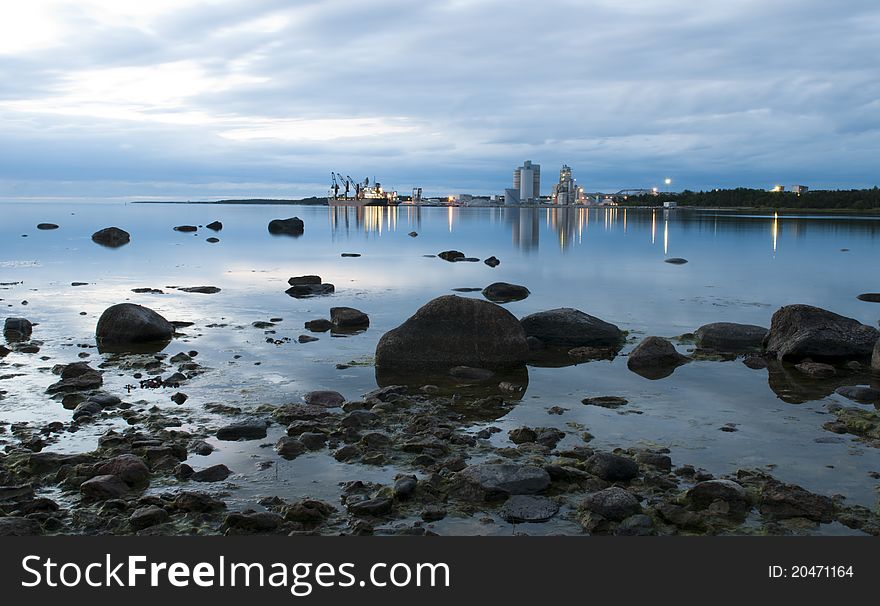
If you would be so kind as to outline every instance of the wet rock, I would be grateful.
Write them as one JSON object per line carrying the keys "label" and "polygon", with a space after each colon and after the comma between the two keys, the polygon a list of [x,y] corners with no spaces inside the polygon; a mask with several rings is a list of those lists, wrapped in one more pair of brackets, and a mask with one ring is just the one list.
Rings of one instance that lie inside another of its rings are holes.
{"label": "wet rock", "polygon": [[299,236],[304,233],[304,222],[296,216],[288,219],[274,219],[269,222],[268,227],[269,233],[276,235],[284,235]]}
{"label": "wet rock", "polygon": [[197,226],[189,225],[182,225],[173,227],[174,231],[190,233],[198,230]]}
{"label": "wet rock", "polygon": [[476,368],[465,366],[455,366],[448,371],[450,375],[458,379],[473,381],[486,381],[491,379],[496,375],[493,371],[486,369]]}
{"label": "wet rock", "polygon": [[174,326],[161,315],[149,308],[129,303],[123,303],[112,306],[104,311],[99,319],[96,329],[96,338],[100,348],[123,349],[129,346],[156,343],[164,343],[170,341],[174,333]]}
{"label": "wet rock", "polygon": [[880,293],[864,293],[857,296],[858,300],[867,302],[880,303]]}
{"label": "wet rock", "polygon": [[500,260],[495,257],[496,256],[492,256],[484,260],[485,264],[491,267],[496,267],[500,264]]}
{"label": "wet rock", "polygon": [[176,496],[173,502],[174,507],[179,511],[184,512],[206,513],[225,509],[226,504],[206,493],[191,491],[183,491]]}
{"label": "wet rock", "polygon": [[310,499],[297,500],[282,508],[281,512],[284,518],[289,521],[309,525],[313,525],[318,524],[326,520],[336,509],[328,503],[322,501]]}
{"label": "wet rock", "polygon": [[786,484],[772,479],[765,484],[761,496],[760,511],[765,516],[778,519],[797,518],[805,518],[817,522],[828,523],[832,521],[834,507],[831,499],[825,496],[812,493],[797,485]]}
{"label": "wet rock", "polygon": [[224,441],[249,440],[261,439],[267,437],[267,426],[266,421],[256,420],[250,420],[235,422],[220,428],[217,433],[217,438]]}
{"label": "wet rock", "polygon": [[25,517],[0,517],[0,537],[25,536],[30,536],[42,534],[42,529],[38,521],[34,519]]}
{"label": "wet rock", "polygon": [[258,512],[242,513],[236,512],[228,514],[221,526],[221,530],[225,532],[232,530],[247,533],[271,532],[280,528],[284,523],[284,518],[276,512]]}
{"label": "wet rock", "polygon": [[610,347],[619,349],[624,339],[624,333],[616,326],[572,308],[559,308],[529,315],[523,318],[521,323],[526,336],[537,340],[543,346],[572,348],[579,347]]}
{"label": "wet rock", "polygon": [[522,300],[528,297],[530,293],[529,289],[524,286],[501,282],[496,282],[483,289],[482,293],[485,298],[496,303],[504,303]]}
{"label": "wet rock", "polygon": [[330,295],[336,290],[333,284],[325,283],[323,284],[302,284],[294,285],[285,291],[286,294],[295,298],[305,298],[313,296]]}
{"label": "wet rock", "polygon": [[25,318],[17,318],[11,317],[5,319],[4,326],[4,336],[8,341],[13,342],[26,341],[32,336],[33,324]]}
{"label": "wet rock", "polygon": [[32,500],[35,495],[33,487],[29,484],[23,484],[25,485],[11,486],[0,486],[0,502],[4,502],[26,500]]}
{"label": "wet rock", "polygon": [[418,233],[414,231],[412,231],[407,234],[411,237],[417,237],[418,235]]}
{"label": "wet rock", "polygon": [[91,237],[92,241],[102,246],[113,248],[117,248],[130,243],[130,234],[122,229],[115,227],[108,227],[94,233]]}
{"label": "wet rock", "polygon": [[59,225],[52,223],[40,223],[36,226],[38,230],[54,230],[59,228]]}
{"label": "wet rock", "polygon": [[464,253],[456,250],[449,250],[438,253],[438,257],[442,259],[450,262],[454,262],[459,260],[465,258]]}
{"label": "wet rock", "polygon": [[222,222],[216,220],[207,224],[205,227],[214,231],[220,231],[224,228]]}
{"label": "wet rock", "polygon": [[515,444],[520,444],[534,442],[537,440],[537,432],[529,427],[521,427],[508,431],[508,439]]}
{"label": "wet rock", "polygon": [[641,513],[641,507],[638,499],[631,493],[619,487],[615,486],[589,494],[583,499],[582,508],[600,515],[608,520],[621,521],[629,517]]}
{"label": "wet rock", "polygon": [[546,521],[553,517],[559,510],[559,504],[547,497],[527,495],[514,495],[509,498],[502,507],[500,513],[502,518],[511,523],[542,522]]}
{"label": "wet rock", "polygon": [[536,466],[507,463],[498,464],[482,463],[469,466],[457,474],[457,478],[479,491],[485,499],[504,495],[535,494],[543,491],[550,486],[550,477],[546,470]]}
{"label": "wet rock", "polygon": [[359,253],[341,253],[341,257],[344,258],[355,258],[363,256]]}
{"label": "wet rock", "polygon": [[333,327],[333,323],[329,320],[323,319],[318,319],[305,322],[304,327],[308,330],[314,332],[324,332],[328,331]]}
{"label": "wet rock", "polygon": [[178,393],[173,394],[170,398],[175,404],[182,405],[188,400],[188,396],[185,394],[180,392],[176,392]]}
{"label": "wet rock", "polygon": [[298,336],[297,341],[302,344],[318,341],[319,339],[315,337],[308,335],[303,334]]}
{"label": "wet rock", "polygon": [[595,406],[604,408],[615,409],[628,404],[628,400],[624,398],[615,396],[599,396],[595,397],[590,397],[582,399],[582,404],[591,406]]}
{"label": "wet rock", "polygon": [[170,517],[167,511],[155,505],[148,506],[139,508],[134,511],[129,518],[129,523],[136,529],[141,529],[161,524],[167,521]]}
{"label": "wet rock", "polygon": [[378,415],[372,412],[365,410],[354,410],[349,413],[339,422],[342,427],[355,428],[359,428],[369,426],[378,422]]}
{"label": "wet rock", "polygon": [[636,454],[636,461],[641,464],[657,468],[662,471],[668,472],[672,470],[672,459],[667,455],[654,452],[644,451]]}
{"label": "wet rock", "polygon": [[327,390],[320,390],[306,393],[303,397],[306,404],[310,405],[321,406],[327,408],[339,408],[345,401],[345,397],[341,394],[339,392]]}
{"label": "wet rock", "polygon": [[75,421],[85,418],[90,418],[100,414],[102,410],[100,406],[92,402],[83,402],[78,404],[74,410],[72,417]]}
{"label": "wet rock", "polygon": [[214,451],[214,447],[208,443],[203,440],[198,440],[190,444],[189,451],[196,455],[203,456],[208,456]]}
{"label": "wet rock", "polygon": [[688,263],[687,259],[682,258],[674,257],[673,258],[669,258],[664,260],[665,263],[680,265]]}
{"label": "wet rock", "polygon": [[84,498],[92,500],[104,500],[120,498],[124,496],[129,490],[129,485],[124,482],[120,476],[114,475],[98,475],[84,482],[80,486],[80,490]]}
{"label": "wet rock", "polygon": [[770,330],[764,343],[766,351],[775,355],[780,360],[798,362],[807,358],[821,362],[829,362],[869,358],[880,335],[877,329],[863,324],[854,319],[845,317],[823,309],[806,305],[791,305],[780,308],[772,317]]}
{"label": "wet rock", "polygon": [[359,310],[348,307],[334,307],[330,309],[330,317],[331,321],[335,327],[343,329],[359,329],[369,327],[369,319],[367,315]]}
{"label": "wet rock", "polygon": [[186,481],[190,479],[193,475],[195,471],[191,466],[185,463],[180,463],[174,468],[173,473],[175,478],[182,481]]}
{"label": "wet rock", "polygon": [[101,463],[95,468],[98,475],[113,475],[118,477],[128,485],[131,486],[142,485],[148,483],[150,478],[150,470],[141,458],[132,454],[122,454]]}
{"label": "wet rock", "polygon": [[421,519],[426,522],[433,522],[441,520],[445,518],[448,513],[444,507],[430,505],[424,508],[420,514]]}
{"label": "wet rock", "polygon": [[11,350],[6,347],[2,345],[0,345],[0,359],[6,357],[10,352],[11,354]]}
{"label": "wet rock", "polygon": [[204,482],[215,482],[222,481],[229,477],[233,472],[224,464],[218,464],[195,472],[190,477],[191,481]]}
{"label": "wet rock", "polygon": [[178,290],[182,292],[190,293],[205,294],[215,294],[221,292],[220,288],[213,286],[196,286],[194,287],[189,287],[179,288]]}
{"label": "wet rock", "polygon": [[299,439],[306,448],[310,450],[319,450],[323,448],[327,441],[327,437],[324,433],[316,432],[304,432],[298,435]]}
{"label": "wet rock", "polygon": [[410,497],[415,493],[418,483],[417,478],[413,475],[407,475],[396,478],[393,489],[393,493],[396,499],[404,500]]}
{"label": "wet rock", "polygon": [[617,536],[652,536],[656,533],[653,520],[650,516],[643,514],[637,514],[627,518],[620,522],[614,533]]}
{"label": "wet rock", "polygon": [[523,331],[518,320],[504,308],[485,301],[449,295],[434,299],[425,305],[401,325],[382,336],[376,350],[376,366],[394,371],[414,371],[465,366],[492,369],[521,367],[528,357],[528,348]]}
{"label": "wet rock", "polygon": [[348,511],[354,515],[361,516],[380,516],[388,513],[392,510],[393,502],[391,498],[383,496],[379,496],[366,500],[347,504]]}
{"label": "wet rock", "polygon": [[644,339],[630,354],[627,361],[627,365],[630,370],[646,378],[653,380],[664,378],[672,374],[676,368],[690,361],[687,357],[678,353],[672,343],[660,337],[651,336]]}
{"label": "wet rock", "polygon": [[764,357],[755,355],[747,356],[742,360],[744,365],[751,369],[756,370],[764,369],[768,367],[768,362]]}
{"label": "wet rock", "polygon": [[585,466],[588,471],[604,480],[613,482],[620,481],[628,481],[637,477],[639,468],[637,463],[631,459],[610,453],[602,452],[598,452],[593,455],[585,462]]}
{"label": "wet rock", "polygon": [[747,505],[747,494],[744,488],[739,484],[730,480],[719,479],[700,482],[686,492],[686,499],[694,508],[700,510],[707,509],[717,501],[725,502],[733,508],[742,509]]}
{"label": "wet rock", "polygon": [[880,371],[880,340],[879,338],[875,345],[873,352],[871,364],[871,368],[876,371]]}
{"label": "wet rock", "polygon": [[695,330],[696,343],[698,348],[722,352],[730,352],[735,353],[761,349],[769,329],[760,326],[723,322],[704,325]]}
{"label": "wet rock", "polygon": [[825,378],[834,377],[837,373],[836,369],[832,366],[824,363],[809,361],[805,361],[796,365],[795,368],[802,373],[813,378]]}
{"label": "wet rock", "polygon": [[[47,389],[47,393],[53,394],[58,393],[68,393],[95,389],[103,385],[103,378],[101,372],[92,368],[85,362],[78,362],[66,365],[61,372],[61,380],[51,385]],[[100,410],[100,404],[96,403]]]}
{"label": "wet rock", "polygon": [[275,449],[278,455],[288,460],[293,459],[306,452],[307,448],[303,442],[298,438],[287,436],[283,436],[276,442]]}
{"label": "wet rock", "polygon": [[214,244],[215,243],[219,243],[220,241],[220,239],[215,237],[208,237],[207,239],[206,237],[206,242]]}

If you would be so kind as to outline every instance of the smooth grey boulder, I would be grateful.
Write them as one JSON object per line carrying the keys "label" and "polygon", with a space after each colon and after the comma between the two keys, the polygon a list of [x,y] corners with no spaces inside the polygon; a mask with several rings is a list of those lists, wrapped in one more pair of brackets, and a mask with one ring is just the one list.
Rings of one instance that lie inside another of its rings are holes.
{"label": "smooth grey boulder", "polygon": [[174,334],[174,328],[172,324],[158,313],[146,307],[130,303],[123,303],[112,306],[104,311],[97,324],[96,335],[98,346],[102,348],[124,348],[125,346],[155,343],[166,343],[171,340]]}
{"label": "smooth grey boulder", "polygon": [[438,297],[427,303],[401,325],[382,336],[376,348],[376,367],[395,371],[448,369],[457,366],[466,366],[493,370],[520,367],[528,358],[529,350],[522,327],[516,317],[500,306],[489,302],[452,295]]}
{"label": "smooth grey boulder", "polygon": [[113,248],[117,248],[130,243],[130,234],[124,230],[116,227],[108,227],[94,233],[91,238],[93,242],[106,247]]}
{"label": "smooth grey boulder", "polygon": [[578,310],[570,308],[558,308],[529,315],[520,320],[526,337],[538,339],[544,345],[554,347],[610,347],[619,349],[622,345],[625,337],[624,333],[616,326]]}
{"label": "smooth grey boulder", "polygon": [[549,487],[551,480],[549,474],[543,468],[531,465],[522,465],[510,463],[497,464],[483,463],[469,466],[457,474],[458,479],[476,489],[486,498],[490,498],[505,495],[535,494],[541,492]]}
{"label": "smooth grey boulder", "polygon": [[613,486],[606,489],[592,493],[587,495],[582,503],[583,508],[613,521],[621,521],[631,516],[641,512],[641,507],[638,499],[631,493],[619,487]]}
{"label": "smooth grey boulder", "polygon": [[775,355],[780,360],[797,362],[809,357],[812,361],[831,362],[858,359],[866,359],[870,357],[880,336],[880,331],[873,327],[862,324],[856,320],[816,307],[798,304],[782,307],[773,315],[769,332],[764,342],[765,351]]}
{"label": "smooth grey boulder", "polygon": [[664,378],[672,374],[677,367],[687,363],[690,359],[677,352],[673,344],[667,340],[657,336],[648,336],[629,354],[627,365],[629,369],[639,375],[652,380]]}
{"label": "smooth grey boulder", "polygon": [[332,307],[330,310],[330,319],[335,328],[348,329],[352,329],[367,328],[370,324],[368,315],[361,311],[354,308],[346,307]]}
{"label": "smooth grey boulder", "polygon": [[728,352],[735,353],[762,349],[764,337],[768,334],[768,329],[760,326],[725,322],[706,324],[695,331],[696,343],[699,348],[721,352]]}
{"label": "smooth grey boulder", "polygon": [[268,231],[272,234],[289,235],[298,236],[304,234],[304,224],[302,220],[296,217],[285,219],[275,219],[270,221],[268,225]]}

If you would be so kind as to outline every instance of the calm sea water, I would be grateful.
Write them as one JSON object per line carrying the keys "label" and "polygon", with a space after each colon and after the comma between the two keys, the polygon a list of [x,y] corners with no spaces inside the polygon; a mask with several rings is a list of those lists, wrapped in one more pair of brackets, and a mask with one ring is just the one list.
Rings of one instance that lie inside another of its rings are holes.
{"label": "calm sea water", "polygon": [[[371,360],[378,338],[432,298],[462,287],[483,287],[498,280],[528,286],[531,296],[505,306],[517,316],[557,307],[574,307],[628,329],[633,344],[643,335],[677,336],[710,322],[727,321],[767,325],[776,308],[790,303],[811,303],[877,326],[880,305],[857,301],[858,293],[880,291],[880,220],[876,217],[743,214],[684,210],[440,208],[346,208],[274,206],[3,203],[0,207],[0,283],[0,302],[5,316],[24,316],[39,324],[33,337],[44,342],[40,355],[10,354],[3,373],[20,375],[0,381],[0,421],[40,423],[69,419],[69,413],[42,393],[57,378],[46,370],[54,364],[77,361],[78,344],[93,344],[95,323],[106,306],[125,301],[147,305],[173,320],[194,321],[188,338],[170,344],[167,353],[198,349],[200,363],[214,369],[185,386],[193,412],[212,401],[248,408],[261,404],[298,401],[304,392],[323,388],[336,390],[353,399],[376,386]],[[775,476],[821,493],[846,495],[848,502],[874,506],[877,486],[867,473],[880,470],[880,452],[848,438],[825,444],[828,402],[856,405],[835,395],[820,394],[796,405],[782,400],[771,387],[767,370],[752,371],[739,362],[698,361],[680,368],[669,378],[652,382],[628,371],[624,357],[563,368],[529,368],[529,388],[521,403],[494,424],[504,430],[494,439],[505,442],[507,430],[519,426],[557,426],[571,434],[561,446],[578,444],[581,430],[589,429],[598,447],[669,446],[675,464],[689,463],[721,475],[743,467],[770,468]],[[260,493],[337,499],[340,482],[357,478],[388,482],[398,470],[339,464],[325,450],[257,472],[258,461],[277,457],[257,443],[218,443],[214,455],[199,458],[199,466],[223,461],[235,471],[242,504]],[[274,337],[297,339],[306,320],[327,317],[330,306],[353,306],[368,313],[372,322],[367,332],[343,339],[322,335],[315,343],[274,345],[250,323],[282,316]],[[289,276],[315,273],[337,286],[333,296],[298,300],[284,294]],[[52,450],[91,450],[112,421],[105,421],[64,438]],[[89,240],[93,231],[114,224],[132,233],[132,243],[119,249],[102,248]],[[306,233],[298,238],[270,236],[265,228],[270,218],[302,217]],[[449,263],[425,256],[453,248],[475,257],[498,256],[502,265],[493,269],[481,263]],[[620,395],[631,403],[618,411],[580,405],[582,397]],[[219,235],[201,228],[196,235],[172,231],[179,224],[205,225],[215,219],[225,224]],[[106,373],[106,390],[122,395],[130,377]],[[166,286],[220,286],[219,295],[186,294]],[[132,397],[168,407],[168,394],[137,391]],[[448,532],[468,532],[461,521],[447,520]],[[161,288],[164,295],[134,294],[137,287]],[[38,222],[59,223],[58,231],[38,231]],[[664,264],[667,257],[686,257],[687,265]],[[546,414],[551,405],[568,409],[560,416]],[[194,413],[203,423],[215,422],[208,413]],[[736,423],[737,432],[719,431],[726,423]],[[97,351],[89,348],[93,364],[101,361]],[[362,254],[357,258],[340,258],[345,252]],[[359,361],[343,371],[335,365]],[[216,234],[219,244],[204,241]]]}

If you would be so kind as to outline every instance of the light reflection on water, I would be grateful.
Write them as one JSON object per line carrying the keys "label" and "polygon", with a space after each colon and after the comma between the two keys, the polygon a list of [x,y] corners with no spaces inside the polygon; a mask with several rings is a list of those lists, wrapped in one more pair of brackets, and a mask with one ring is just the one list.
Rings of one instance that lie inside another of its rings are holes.
{"label": "light reflection on water", "polygon": [[[378,338],[432,298],[458,287],[482,287],[497,280],[526,285],[533,294],[505,307],[518,316],[554,307],[577,307],[631,332],[631,343],[648,334],[672,337],[717,320],[769,325],[770,316],[780,305],[809,302],[877,326],[880,306],[855,300],[858,293],[879,290],[880,222],[876,217],[828,216],[593,208],[313,207],[197,205],[3,204],[0,231],[0,282],[21,284],[0,286],[0,307],[39,323],[33,337],[43,341],[44,361],[13,353],[4,362],[26,377],[0,381],[2,421],[64,421],[69,414],[41,394],[56,377],[39,369],[76,360],[77,344],[92,344],[96,319],[107,306],[126,300],[147,305],[173,319],[197,323],[166,351],[200,350],[200,362],[214,369],[187,385],[189,408],[216,401],[247,407],[298,400],[305,391],[327,387],[354,398],[376,386],[371,360]],[[626,370],[625,358],[561,368],[530,368],[528,391],[520,404],[495,424],[505,430],[493,438],[501,445],[508,429],[522,425],[557,426],[570,434],[562,446],[579,444],[580,425],[590,430],[598,447],[651,445],[671,447],[675,464],[691,463],[721,474],[743,467],[777,466],[773,474],[821,492],[846,494],[852,502],[873,505],[877,498],[867,472],[880,470],[878,452],[849,440],[819,445],[828,401],[851,404],[832,394],[797,406],[780,401],[768,384],[768,371],[751,371],[738,362],[693,362],[662,381],[649,381]],[[315,487],[322,473],[335,480],[393,476],[393,470],[341,465],[321,453],[238,482],[264,495],[279,474],[291,491],[334,492],[329,486]],[[329,306],[353,306],[370,314],[370,330],[345,339],[321,335],[316,343],[273,345],[251,322],[283,316],[273,337],[297,339],[304,321],[327,316]],[[297,300],[284,295],[289,276],[315,273],[337,286],[333,297]],[[221,444],[221,450],[198,464],[222,461],[239,473],[251,473],[261,450]],[[113,224],[132,232],[132,244],[113,251],[90,242],[93,231]],[[305,234],[298,238],[269,236],[268,220],[297,215],[305,221]],[[502,264],[493,270],[482,263],[449,263],[427,256],[450,248],[481,259],[497,255]],[[579,404],[583,396],[619,395],[631,400],[626,414]],[[92,448],[105,423],[52,449]],[[214,219],[225,223],[219,235],[204,229],[193,235],[172,231],[174,224],[206,224]],[[186,294],[166,287],[216,285],[223,291],[215,295]],[[137,392],[131,397],[168,407],[167,394]],[[107,390],[123,394],[125,377],[107,375]],[[41,232],[34,225],[45,220],[61,224],[60,230]],[[165,295],[132,294],[135,287],[161,288]],[[690,260],[679,267],[662,262],[671,255]],[[568,409],[561,417],[546,414],[550,405]],[[718,431],[726,423],[738,423],[735,434]],[[351,361],[361,363],[341,371],[335,365]],[[342,252],[362,253],[362,258],[340,258]],[[213,246],[204,239],[215,234],[221,241]]]}

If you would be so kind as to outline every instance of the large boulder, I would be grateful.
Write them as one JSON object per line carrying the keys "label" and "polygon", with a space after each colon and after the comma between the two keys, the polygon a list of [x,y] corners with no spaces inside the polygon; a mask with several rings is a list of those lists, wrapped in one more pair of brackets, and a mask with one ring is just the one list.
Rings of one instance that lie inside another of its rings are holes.
{"label": "large boulder", "polygon": [[416,370],[430,370],[460,366],[493,369],[515,368],[524,365],[529,352],[523,329],[516,317],[500,306],[484,301],[452,295],[439,297],[427,303],[401,325],[383,335],[376,348],[376,367],[397,371]]}
{"label": "large boulder", "polygon": [[346,329],[364,329],[368,327],[370,322],[368,316],[361,311],[354,308],[346,307],[334,307],[330,309],[330,318],[335,328]]}
{"label": "large boulder", "polygon": [[629,354],[627,365],[630,370],[646,378],[654,380],[667,377],[672,374],[677,367],[691,361],[687,357],[677,352],[673,344],[667,340],[657,336],[648,336]]}
{"label": "large boulder", "polygon": [[457,474],[457,481],[465,483],[461,489],[463,493],[469,493],[473,496],[486,499],[496,498],[500,496],[509,495],[536,494],[543,491],[550,486],[551,480],[548,472],[541,467],[509,463],[497,464],[483,463],[469,466]]}
{"label": "large boulder", "polygon": [[130,243],[130,234],[124,230],[116,227],[109,227],[98,231],[92,235],[92,240],[96,243],[105,247],[116,248]]}
{"label": "large boulder", "polygon": [[772,317],[770,330],[764,342],[766,351],[777,356],[778,360],[797,361],[809,358],[815,361],[838,361],[870,358],[880,335],[877,329],[863,324],[854,319],[845,317],[823,309],[807,305],[798,304],[781,307]]}
{"label": "large boulder", "polygon": [[724,322],[703,325],[695,331],[696,343],[699,348],[721,352],[735,353],[761,349],[764,340],[769,330],[761,326]]}
{"label": "large boulder", "polygon": [[162,343],[170,341],[174,333],[174,328],[171,323],[158,313],[146,307],[129,303],[123,303],[112,306],[104,311],[98,322],[96,330],[96,336],[99,347],[106,348],[116,348],[139,344]]}
{"label": "large boulder", "polygon": [[304,234],[304,224],[302,220],[296,217],[285,219],[272,219],[268,225],[268,231],[272,234],[278,234],[298,236]]}
{"label": "large boulder", "polygon": [[526,336],[537,339],[545,345],[553,347],[607,347],[620,349],[626,335],[616,326],[578,310],[570,308],[559,308],[532,314],[523,318],[521,324]]}
{"label": "large boulder", "polygon": [[9,341],[25,341],[29,339],[32,333],[33,327],[32,323],[25,318],[16,318],[10,317],[5,319],[4,326],[4,336]]}

